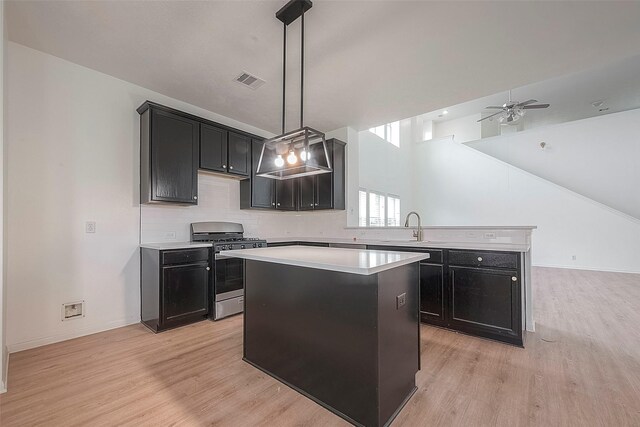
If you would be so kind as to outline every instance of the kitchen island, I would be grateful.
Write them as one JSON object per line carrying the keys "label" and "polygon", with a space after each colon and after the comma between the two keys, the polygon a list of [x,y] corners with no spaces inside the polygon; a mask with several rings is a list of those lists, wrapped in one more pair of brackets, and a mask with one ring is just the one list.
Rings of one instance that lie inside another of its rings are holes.
{"label": "kitchen island", "polygon": [[428,258],[429,254],[403,252],[295,246],[225,251],[221,255],[245,259],[244,360],[310,398],[355,425],[372,426],[388,425],[416,390],[415,375],[420,366],[419,311],[419,262]]}

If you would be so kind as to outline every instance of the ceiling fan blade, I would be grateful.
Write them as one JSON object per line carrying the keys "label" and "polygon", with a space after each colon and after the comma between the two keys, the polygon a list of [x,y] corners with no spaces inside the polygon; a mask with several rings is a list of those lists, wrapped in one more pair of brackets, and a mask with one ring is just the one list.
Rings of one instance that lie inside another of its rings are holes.
{"label": "ceiling fan blade", "polygon": [[480,119],[476,122],[480,122],[482,121],[490,118],[502,113],[502,111],[500,111],[495,113]]}
{"label": "ceiling fan blade", "polygon": [[551,105],[549,104],[537,104],[535,105],[529,105],[521,107],[524,109],[540,109],[547,108]]}
{"label": "ceiling fan blade", "polygon": [[515,105],[522,106],[528,105],[539,101],[535,100],[536,99],[530,99],[528,100],[517,104]]}
{"label": "ceiling fan blade", "polygon": [[505,107],[499,106],[487,106],[489,107],[485,107],[485,109],[502,109]]}

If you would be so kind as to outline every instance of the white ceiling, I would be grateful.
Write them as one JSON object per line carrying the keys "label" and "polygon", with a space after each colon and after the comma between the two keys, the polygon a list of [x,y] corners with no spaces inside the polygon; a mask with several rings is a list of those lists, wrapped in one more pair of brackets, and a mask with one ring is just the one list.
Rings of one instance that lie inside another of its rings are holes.
{"label": "white ceiling", "polygon": [[[544,109],[527,111],[525,117],[525,128],[529,129],[533,127],[581,119],[633,109],[640,108],[640,55],[581,71],[512,89],[512,100],[517,101],[536,99],[540,103],[548,103],[551,107]],[[481,113],[488,115],[498,111],[486,109],[488,105],[500,106],[508,101],[508,91],[498,93],[452,106],[446,106],[430,113],[423,114],[421,118],[438,122],[452,120]],[[598,100],[604,103],[598,108],[592,104]],[[444,110],[448,111],[446,115],[442,114]],[[600,107],[605,111],[599,111]]]}
{"label": "white ceiling", "polygon": [[[349,125],[361,129],[434,110],[542,80],[640,54],[640,2],[478,2],[329,1],[317,0],[306,18],[305,124],[326,131]],[[277,133],[280,129],[281,95],[282,26],[273,16],[286,1],[165,1],[8,1],[5,7],[10,40],[97,70],[243,122]],[[296,22],[291,27],[288,75],[295,77],[288,82],[288,129],[297,127],[299,88],[296,68],[298,46]],[[232,81],[243,69],[268,81],[256,92]]]}

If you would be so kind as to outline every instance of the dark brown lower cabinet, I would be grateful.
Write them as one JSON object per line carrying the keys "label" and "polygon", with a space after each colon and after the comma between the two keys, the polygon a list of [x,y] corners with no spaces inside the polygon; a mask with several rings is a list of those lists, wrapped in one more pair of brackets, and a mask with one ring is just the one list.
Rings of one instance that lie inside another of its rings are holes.
{"label": "dark brown lower cabinet", "polygon": [[497,340],[517,345],[523,345],[522,300],[522,271],[520,254],[513,252],[464,250],[387,246],[366,246],[372,250],[379,250],[421,252],[429,252],[430,258],[420,263],[420,316],[422,322],[459,331],[473,335]]}
{"label": "dark brown lower cabinet", "polygon": [[141,280],[141,322],[155,332],[156,332],[206,319],[209,312],[209,301],[211,278],[211,256],[209,248],[169,250],[159,250],[147,248],[141,248],[142,275]]}
{"label": "dark brown lower cabinet", "polygon": [[450,314],[449,323],[455,329],[481,336],[498,339],[515,344],[522,344],[522,322],[520,281],[517,270],[481,268],[454,266],[449,266],[450,286]]}
{"label": "dark brown lower cabinet", "polygon": [[432,264],[422,262],[420,266],[420,314],[422,322],[427,322],[444,326],[446,325],[445,295],[445,276],[444,265],[440,264]]}

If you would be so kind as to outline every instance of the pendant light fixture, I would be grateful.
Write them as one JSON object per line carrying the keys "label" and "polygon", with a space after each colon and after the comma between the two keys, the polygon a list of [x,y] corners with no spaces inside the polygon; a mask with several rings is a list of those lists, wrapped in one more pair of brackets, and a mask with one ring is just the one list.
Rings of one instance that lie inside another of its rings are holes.
{"label": "pendant light fixture", "polygon": [[[276,13],[276,18],[284,24],[283,55],[282,123],[282,134],[264,142],[259,161],[256,175],[269,178],[281,180],[313,175],[328,173],[332,171],[327,149],[324,133],[311,128],[304,126],[303,104],[304,98],[304,15],[312,6],[312,2],[308,0],[291,0]],[[286,133],[285,121],[286,113],[286,44],[287,26],[299,18],[301,19],[301,41],[300,92],[300,128]]]}

